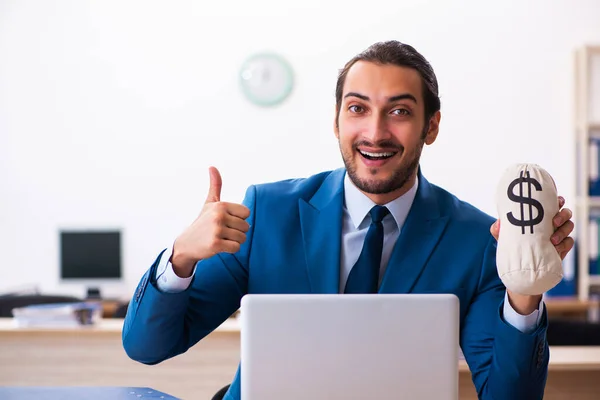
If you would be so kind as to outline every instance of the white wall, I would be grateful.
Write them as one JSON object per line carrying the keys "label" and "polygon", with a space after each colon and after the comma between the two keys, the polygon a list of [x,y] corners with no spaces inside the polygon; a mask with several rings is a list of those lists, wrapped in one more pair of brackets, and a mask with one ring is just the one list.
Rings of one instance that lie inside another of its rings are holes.
{"label": "white wall", "polygon": [[[58,229],[62,227],[122,227],[124,231],[124,261],[127,297],[156,256],[200,211],[208,186],[207,166],[218,165],[224,178],[223,200],[240,202],[248,184],[302,176],[342,166],[332,129],[336,73],[346,61],[375,41],[395,39],[412,44],[430,60],[439,79],[443,113],[440,137],[422,156],[425,177],[495,215],[495,187],[504,168],[517,161],[540,163],[554,175],[562,195],[574,197],[573,114],[573,49],[585,43],[600,43],[600,1],[520,1],[321,1],[284,2],[263,0],[214,2],[194,1],[46,1],[0,0],[0,289],[38,283],[44,291],[73,291],[81,295],[81,288],[58,283]],[[280,108],[262,110],[245,101],[237,88],[237,69],[248,55],[261,50],[274,50],[286,56],[296,69],[297,85],[291,98]]]}

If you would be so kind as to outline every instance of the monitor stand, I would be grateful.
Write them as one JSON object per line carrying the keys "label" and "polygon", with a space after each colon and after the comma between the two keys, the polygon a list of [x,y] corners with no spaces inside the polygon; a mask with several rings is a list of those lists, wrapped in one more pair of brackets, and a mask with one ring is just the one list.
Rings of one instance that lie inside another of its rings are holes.
{"label": "monitor stand", "polygon": [[87,299],[101,299],[101,293],[100,288],[96,287],[88,287],[87,290]]}

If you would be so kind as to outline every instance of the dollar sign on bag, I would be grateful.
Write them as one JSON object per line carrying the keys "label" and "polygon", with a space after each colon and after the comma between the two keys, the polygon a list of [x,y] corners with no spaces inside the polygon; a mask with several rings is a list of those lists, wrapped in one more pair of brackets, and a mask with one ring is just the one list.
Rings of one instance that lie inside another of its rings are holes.
{"label": "dollar sign on bag", "polygon": [[[512,181],[509,185],[507,193],[509,199],[520,204],[520,219],[515,218],[512,212],[507,213],[507,218],[510,223],[516,226],[520,226],[522,229],[522,234],[525,234],[525,227],[530,226],[530,234],[534,232],[533,226],[538,224],[543,220],[544,212],[541,203],[531,197],[532,192],[531,185],[538,191],[542,190],[541,184],[535,178],[531,178],[529,173],[527,170],[525,178],[523,175],[523,171],[520,172],[520,177]],[[524,210],[524,205],[529,204],[529,219],[525,219]],[[526,184],[528,193],[527,197],[523,196],[523,185]],[[519,185],[519,194],[518,196],[514,194],[514,187]],[[534,206],[537,210],[537,216],[532,218]]]}

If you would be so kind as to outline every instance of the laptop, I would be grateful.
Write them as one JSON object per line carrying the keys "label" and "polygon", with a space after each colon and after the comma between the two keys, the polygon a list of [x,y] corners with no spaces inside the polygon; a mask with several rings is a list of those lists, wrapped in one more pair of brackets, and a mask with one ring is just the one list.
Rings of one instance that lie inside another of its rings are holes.
{"label": "laptop", "polygon": [[240,313],[241,329],[241,400],[334,400],[397,399],[458,400],[459,299],[451,294],[297,294],[275,295],[254,294],[242,297]]}

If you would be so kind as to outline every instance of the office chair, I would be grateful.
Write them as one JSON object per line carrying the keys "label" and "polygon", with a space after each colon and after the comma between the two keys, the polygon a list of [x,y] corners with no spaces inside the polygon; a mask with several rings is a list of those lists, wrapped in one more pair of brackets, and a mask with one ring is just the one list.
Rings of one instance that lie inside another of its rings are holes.
{"label": "office chair", "polygon": [[12,295],[0,296],[0,317],[5,318],[13,318],[12,309],[22,307],[33,305],[44,304],[69,303],[80,302],[83,300],[72,296],[56,295],[46,295],[37,294],[33,295]]}
{"label": "office chair", "polygon": [[213,396],[211,400],[222,400],[224,397],[230,386],[230,383],[222,388]]}

